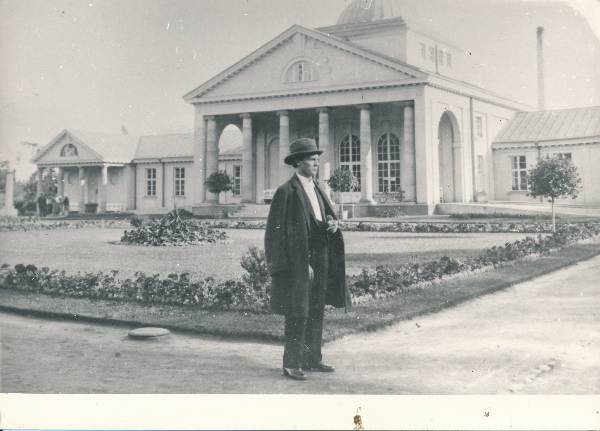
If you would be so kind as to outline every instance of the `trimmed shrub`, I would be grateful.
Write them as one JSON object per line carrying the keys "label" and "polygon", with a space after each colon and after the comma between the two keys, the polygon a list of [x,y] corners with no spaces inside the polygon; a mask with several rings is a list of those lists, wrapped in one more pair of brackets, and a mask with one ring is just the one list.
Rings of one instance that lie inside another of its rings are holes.
{"label": "trimmed shrub", "polygon": [[134,229],[125,231],[121,239],[122,243],[146,245],[147,246],[176,246],[190,244],[197,244],[203,242],[213,243],[224,240],[228,237],[224,231],[210,227],[206,224],[196,223],[192,220],[180,218],[179,210],[174,210],[158,220],[150,219],[146,222],[137,217],[131,217],[130,222]]}

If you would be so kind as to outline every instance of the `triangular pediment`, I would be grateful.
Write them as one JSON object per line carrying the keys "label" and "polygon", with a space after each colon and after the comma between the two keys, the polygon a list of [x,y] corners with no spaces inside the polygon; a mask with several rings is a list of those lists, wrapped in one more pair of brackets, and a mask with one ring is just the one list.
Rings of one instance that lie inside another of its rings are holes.
{"label": "triangular pediment", "polygon": [[270,95],[292,93],[303,90],[339,89],[349,87],[377,85],[396,82],[422,80],[427,76],[424,72],[398,61],[373,52],[318,31],[308,29],[295,25],[231,67],[184,96],[185,100],[189,102],[234,97]]}
{"label": "triangular pediment", "polygon": [[51,165],[87,163],[96,161],[100,161],[104,158],[68,130],[64,130],[45,146],[33,157],[32,162],[41,165]]}

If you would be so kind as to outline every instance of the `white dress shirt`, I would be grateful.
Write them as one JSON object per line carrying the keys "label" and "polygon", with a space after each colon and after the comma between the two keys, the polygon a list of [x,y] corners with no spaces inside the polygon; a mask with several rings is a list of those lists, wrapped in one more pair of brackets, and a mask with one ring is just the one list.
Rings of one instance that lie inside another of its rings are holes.
{"label": "white dress shirt", "polygon": [[297,173],[296,174],[300,181],[308,197],[314,213],[317,220],[323,222],[321,211],[316,193],[315,186],[314,182],[312,178],[307,178]]}

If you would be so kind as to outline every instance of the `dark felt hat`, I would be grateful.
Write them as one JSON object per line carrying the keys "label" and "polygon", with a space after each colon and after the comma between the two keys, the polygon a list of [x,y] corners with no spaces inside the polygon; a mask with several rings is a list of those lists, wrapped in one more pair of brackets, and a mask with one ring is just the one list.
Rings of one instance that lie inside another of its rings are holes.
{"label": "dark felt hat", "polygon": [[285,157],[284,162],[289,165],[293,165],[295,161],[304,157],[316,154],[321,154],[324,152],[318,148],[315,140],[310,138],[301,138],[294,141],[290,144],[290,154]]}

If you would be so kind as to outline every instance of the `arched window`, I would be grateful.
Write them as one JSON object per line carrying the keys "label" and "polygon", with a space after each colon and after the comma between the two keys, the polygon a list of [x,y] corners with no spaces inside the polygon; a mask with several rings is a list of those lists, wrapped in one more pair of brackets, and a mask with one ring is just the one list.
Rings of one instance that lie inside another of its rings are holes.
{"label": "arched window", "polygon": [[286,76],[286,82],[291,83],[313,81],[317,80],[318,76],[316,68],[314,64],[306,60],[302,60],[292,64],[288,69]]}
{"label": "arched window", "polygon": [[63,146],[60,152],[60,156],[63,157],[74,157],[78,156],[78,153],[77,148],[72,144],[70,143]]}
{"label": "arched window", "polygon": [[396,192],[400,191],[400,143],[398,137],[392,133],[386,133],[379,138],[377,151],[378,167],[378,191],[382,193],[389,192]]}
{"label": "arched window", "polygon": [[360,191],[361,176],[360,143],[360,139],[355,135],[347,135],[341,140],[340,147],[340,167],[343,169],[350,169],[354,175],[358,180],[359,186],[357,191]]}

